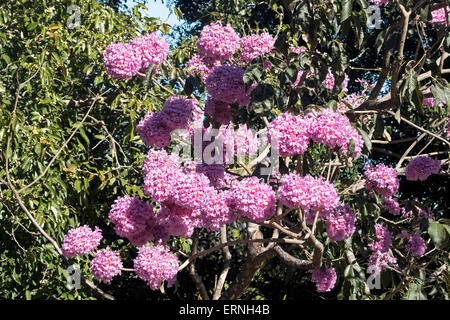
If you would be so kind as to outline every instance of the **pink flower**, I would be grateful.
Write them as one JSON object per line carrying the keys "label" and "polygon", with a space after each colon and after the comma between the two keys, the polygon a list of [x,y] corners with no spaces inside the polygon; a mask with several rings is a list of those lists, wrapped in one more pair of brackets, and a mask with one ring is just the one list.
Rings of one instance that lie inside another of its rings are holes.
{"label": "pink flower", "polygon": [[257,57],[267,53],[273,50],[274,48],[275,39],[271,35],[267,33],[263,33],[257,36],[257,34],[246,36],[241,39],[241,51],[240,58],[246,62],[250,62]]}
{"label": "pink flower", "polygon": [[163,149],[157,150],[150,148],[148,152],[145,160],[143,165],[143,169],[144,175],[148,173],[153,170],[158,169],[164,166],[176,169],[176,168],[180,168],[179,160],[176,156],[167,154],[167,152]]}
{"label": "pink flower", "polygon": [[378,251],[374,251],[369,258],[369,261],[368,265],[370,266],[374,266],[376,267],[375,274],[378,274],[382,270],[388,266],[397,267],[397,259],[391,255],[392,254],[388,251],[384,252]]}
{"label": "pink flower", "polygon": [[329,66],[327,75],[324,81],[323,82],[324,87],[330,91],[332,91],[334,87],[335,83],[335,79],[334,76],[331,71],[331,66],[330,68]]}
{"label": "pink flower", "polygon": [[257,177],[247,177],[233,184],[228,194],[228,204],[238,215],[246,217],[255,222],[260,222],[270,218],[274,215],[276,208],[276,196],[274,191],[270,185],[263,183],[261,183]]}
{"label": "pink flower", "polygon": [[202,208],[206,202],[208,198],[208,193],[213,189],[210,185],[210,182],[206,175],[196,172],[183,174],[183,172],[175,182],[173,186],[173,202],[178,205],[182,207],[194,210]]}
{"label": "pink flower", "polygon": [[310,131],[311,121],[309,117],[297,116],[287,113],[282,113],[269,124],[268,131],[268,138],[274,148],[274,144],[278,143],[278,151],[281,156],[291,156],[304,153],[308,148],[310,137]]}
{"label": "pink flower", "polygon": [[204,83],[206,79],[211,72],[213,67],[221,64],[217,61],[215,64],[207,66],[201,59],[199,55],[194,55],[186,64],[186,68],[188,68],[191,75],[197,75],[201,78]]}
{"label": "pink flower", "polygon": [[115,231],[119,236],[128,238],[141,233],[145,232],[147,219],[148,220],[154,215],[153,210],[153,206],[141,200],[137,197],[126,196],[122,197],[119,196],[111,207],[109,214],[109,219],[115,226]]}
{"label": "pink flower", "polygon": [[401,213],[401,212],[400,206],[397,200],[393,198],[386,198],[385,200],[385,204],[383,208],[389,211],[391,214],[396,215],[400,215]]}
{"label": "pink flower", "polygon": [[175,283],[178,270],[179,261],[175,254],[169,253],[169,249],[164,247],[161,244],[153,247],[147,246],[143,246],[139,251],[138,255],[134,261],[134,269],[137,275],[149,285],[152,290],[158,290],[160,287],[163,281],[167,281],[167,286],[170,287]]}
{"label": "pink flower", "polygon": [[427,248],[426,244],[423,238],[419,235],[413,235],[409,234],[406,230],[402,230],[402,232],[397,236],[400,238],[404,238],[408,241],[405,247],[406,250],[411,251],[412,256],[422,256],[425,252]]}
{"label": "pink flower", "polygon": [[376,240],[371,241],[368,246],[373,251],[379,251],[382,253],[387,252],[392,242],[392,238],[393,236],[391,232],[384,226],[380,224],[376,224],[375,227],[376,235],[375,233],[376,239]]}
{"label": "pink flower", "polygon": [[153,33],[143,35],[135,38],[130,41],[130,45],[139,53],[142,59],[142,65],[140,71],[141,73],[145,73],[147,69],[151,64],[158,65],[162,63],[166,58],[168,54],[169,49],[169,45],[167,41],[163,37],[159,36],[156,32],[151,32]]}
{"label": "pink flower", "polygon": [[109,44],[105,51],[103,55],[105,69],[107,74],[113,78],[130,79],[137,74],[142,65],[142,60],[140,54],[134,50],[132,46],[128,44],[119,42],[120,43],[113,43]]}
{"label": "pink flower", "polygon": [[434,159],[428,156],[421,156],[411,160],[407,166],[405,171],[407,180],[414,181],[420,180],[425,181],[429,176],[433,174],[437,174],[440,170],[441,166],[441,160]]}
{"label": "pink flower", "polygon": [[448,7],[445,7],[434,10],[431,12],[432,18],[429,22],[432,24],[439,24],[444,23],[442,24],[448,23],[450,26],[450,16],[449,18],[448,16],[450,12],[450,6],[446,6]]}
{"label": "pink flower", "polygon": [[161,113],[147,113],[144,119],[139,122],[137,129],[142,141],[148,146],[153,147],[157,147],[161,148],[166,147],[170,145],[171,139],[170,132],[169,128],[165,127],[162,122]]}
{"label": "pink flower", "polygon": [[197,104],[197,99],[188,99],[184,97],[173,95],[167,99],[162,109],[159,113],[161,118],[161,122],[164,127],[171,131],[178,129],[186,129],[189,123],[193,118],[193,112]]}
{"label": "pink flower", "polygon": [[351,155],[347,155],[351,158],[356,158],[360,155],[363,148],[364,143],[362,137],[355,128],[349,125],[346,129],[347,129],[347,133],[348,135],[349,141],[344,143],[339,151],[340,154],[346,154],[348,153],[348,149],[350,142],[350,138],[353,139],[354,147],[354,151]]}
{"label": "pink flower", "polygon": [[101,230],[96,226],[94,232],[86,225],[80,227],[69,230],[64,239],[62,246],[62,251],[64,256],[68,258],[79,256],[83,255],[93,250],[98,247],[102,238]]}
{"label": "pink flower", "polygon": [[339,197],[334,186],[329,182],[324,180],[323,177],[315,178],[308,174],[304,177],[299,176],[297,173],[291,173],[282,177],[280,186],[278,190],[278,195],[281,202],[290,209],[301,208],[305,211],[306,224],[312,224],[313,222],[317,211],[318,213],[318,219],[327,217],[338,207],[339,201]]}
{"label": "pink flower", "polygon": [[330,214],[327,218],[326,226],[326,230],[331,242],[344,240],[350,237],[354,233],[355,229],[356,214],[347,206],[339,206],[336,210],[336,212]]}
{"label": "pink flower", "polygon": [[247,98],[245,85],[243,81],[244,69],[233,65],[223,65],[214,67],[212,71],[207,78],[205,82],[205,85],[208,92],[215,100],[222,101],[229,104],[236,103],[244,106],[247,101],[243,98]]}
{"label": "pink flower", "polygon": [[[360,96],[355,93],[351,93],[353,94],[347,95],[341,99],[337,106],[338,111],[341,112],[345,112],[349,110],[351,107],[351,109],[355,109],[361,105],[366,99],[368,97],[364,96]],[[349,105],[351,106],[349,108],[348,104]]]}
{"label": "pink flower", "polygon": [[398,190],[399,186],[399,182],[396,170],[390,166],[386,166],[383,164],[379,164],[375,166],[369,165],[366,170],[365,173],[366,178],[365,187],[368,191],[373,190],[385,198],[388,198],[394,195]]}
{"label": "pink flower", "polygon": [[311,270],[310,271],[312,275],[312,279],[311,280],[316,283],[317,292],[326,292],[331,291],[331,290],[335,285],[337,278],[336,270],[333,268],[328,268],[327,266],[323,266],[323,269],[319,269]]}
{"label": "pink flower", "polygon": [[240,45],[240,37],[228,23],[227,26],[222,26],[221,22],[217,22],[206,26],[203,28],[197,41],[197,46],[201,59],[207,64],[213,64],[217,61],[223,62],[225,60],[231,58]]}
{"label": "pink flower", "polygon": [[214,98],[208,97],[208,98],[205,103],[205,113],[209,115],[213,119],[217,122],[221,124],[229,124],[233,117],[233,110],[229,104],[225,102],[216,100]]}
{"label": "pink flower", "polygon": [[231,223],[236,220],[236,216],[235,216],[228,206],[226,199],[226,194],[220,190],[218,193],[215,189],[210,195],[209,199],[201,210],[202,226],[210,231],[216,231],[220,229],[223,225]]}
{"label": "pink flower", "polygon": [[105,250],[98,251],[94,254],[94,258],[90,261],[90,267],[93,277],[106,283],[110,283],[113,277],[121,274],[121,269],[123,266],[119,253],[112,251],[108,246]]}
{"label": "pink flower", "polygon": [[352,128],[348,118],[338,112],[334,112],[331,108],[327,108],[320,111],[316,116],[311,126],[311,139],[316,142],[322,143],[332,149],[343,146],[345,151],[346,149],[351,137],[353,137],[355,142],[355,153],[357,144],[360,145],[360,139],[356,131]]}
{"label": "pink flower", "polygon": [[168,235],[177,236],[188,238],[192,236],[194,229],[202,227],[202,218],[200,209],[191,209],[180,206],[174,203],[169,201],[161,202],[161,207],[157,214],[157,217],[160,224],[164,226]]}

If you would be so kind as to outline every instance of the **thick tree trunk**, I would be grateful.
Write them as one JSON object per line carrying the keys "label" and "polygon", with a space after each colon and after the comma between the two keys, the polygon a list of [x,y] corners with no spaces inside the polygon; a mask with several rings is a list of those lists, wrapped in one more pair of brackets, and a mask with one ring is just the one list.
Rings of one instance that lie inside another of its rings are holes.
{"label": "thick tree trunk", "polygon": [[[247,259],[238,275],[237,275],[228,291],[220,298],[223,300],[232,300],[239,299],[247,289],[253,278],[263,262],[268,259],[273,258],[276,254],[276,253],[272,246],[270,249],[265,248],[262,243],[248,243]],[[248,233],[249,239],[262,239],[263,236],[259,229],[259,226],[250,222],[248,224]]]}

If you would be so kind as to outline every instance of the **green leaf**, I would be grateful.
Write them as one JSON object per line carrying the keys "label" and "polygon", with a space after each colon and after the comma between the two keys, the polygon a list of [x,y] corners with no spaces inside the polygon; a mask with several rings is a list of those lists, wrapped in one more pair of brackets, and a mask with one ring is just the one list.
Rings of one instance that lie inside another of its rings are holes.
{"label": "green leaf", "polygon": [[352,8],[353,0],[343,0],[342,3],[341,18],[341,22],[345,21],[346,20],[351,16],[352,12]]}
{"label": "green leaf", "polygon": [[372,145],[371,140],[367,133],[363,130],[361,128],[357,128],[358,131],[361,135],[363,139],[364,143],[369,153],[371,151]]}
{"label": "green leaf", "polygon": [[429,224],[428,229],[428,233],[430,236],[436,248],[440,248],[444,242],[448,239],[449,235],[447,228],[443,224],[437,223],[439,222],[430,221]]}

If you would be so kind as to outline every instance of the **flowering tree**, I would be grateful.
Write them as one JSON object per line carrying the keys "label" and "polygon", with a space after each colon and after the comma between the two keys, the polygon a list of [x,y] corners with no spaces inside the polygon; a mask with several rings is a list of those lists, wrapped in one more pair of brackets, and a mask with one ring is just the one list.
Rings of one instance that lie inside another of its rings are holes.
{"label": "flowering tree", "polygon": [[[107,215],[108,224],[123,241],[102,241],[102,230],[85,225],[69,229],[60,245],[35,224],[65,259],[94,253],[89,265],[93,278],[108,283],[126,273],[133,273],[153,290],[171,288],[187,267],[201,299],[237,299],[243,297],[263,264],[276,263],[305,271],[318,293],[336,291],[341,299],[393,298],[422,299],[428,295],[447,299],[449,219],[445,219],[445,203],[402,192],[402,184],[416,181],[416,186],[436,177],[448,183],[449,157],[448,104],[450,100],[445,59],[449,56],[447,5],[424,0],[413,2],[371,1],[375,9],[386,6],[400,21],[379,32],[376,52],[383,52],[382,67],[371,73],[375,81],[352,79],[346,74],[358,57],[350,57],[346,45],[363,45],[364,34],[374,32],[362,26],[371,19],[366,1],[324,2],[268,2],[267,7],[278,14],[280,24],[273,30],[244,29],[245,34],[222,20],[205,25],[197,38],[184,42],[170,54],[168,41],[156,31],[130,37],[119,37],[104,47],[103,64],[106,74],[125,89],[130,81],[139,81],[146,98],[158,87],[161,107],[143,111],[135,130],[144,145],[145,160],[140,164],[141,188],[115,194]],[[212,279],[199,273],[200,258],[216,255],[222,264]],[[387,148],[375,148],[374,144],[407,146],[398,153]],[[6,165],[6,178],[0,181],[16,193]],[[405,55],[405,47],[411,43],[417,44],[415,55]],[[351,92],[357,81],[363,90]],[[183,62],[181,53],[192,52]],[[378,154],[397,157],[396,161]],[[106,298],[112,298],[93,285]],[[124,253],[136,252],[134,258]]]}

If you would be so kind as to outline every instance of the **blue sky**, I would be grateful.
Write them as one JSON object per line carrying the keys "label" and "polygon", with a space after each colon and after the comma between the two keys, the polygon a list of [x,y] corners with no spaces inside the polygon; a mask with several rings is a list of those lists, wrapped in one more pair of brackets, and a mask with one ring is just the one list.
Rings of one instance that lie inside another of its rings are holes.
{"label": "blue sky", "polygon": [[[178,21],[176,15],[159,0],[155,1],[153,0],[149,0],[147,4],[146,5],[148,9],[147,14],[151,17],[155,17],[160,18],[161,21],[168,23],[168,24],[173,26],[179,24],[181,24],[181,21]],[[129,0],[127,0],[126,5],[131,9],[134,5],[133,1]]]}

